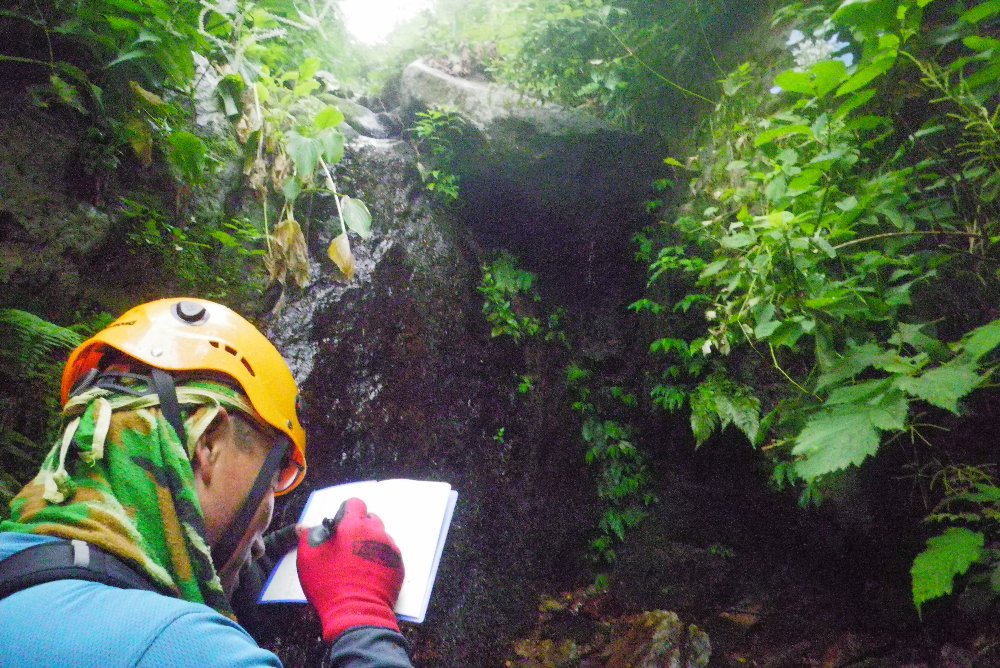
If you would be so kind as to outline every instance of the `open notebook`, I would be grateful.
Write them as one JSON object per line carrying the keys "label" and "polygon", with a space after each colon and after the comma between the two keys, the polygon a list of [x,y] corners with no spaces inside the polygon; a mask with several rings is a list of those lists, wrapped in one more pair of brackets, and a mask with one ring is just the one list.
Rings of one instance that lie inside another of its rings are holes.
{"label": "open notebook", "polygon": [[[405,570],[405,576],[395,610],[398,617],[404,620],[419,623],[423,621],[457,499],[457,493],[448,483],[402,479],[354,482],[316,490],[311,494],[298,523],[309,527],[317,525],[325,518],[332,518],[346,498],[357,497],[365,502],[369,512],[379,516],[387,532],[400,548]],[[296,549],[279,560],[260,596],[259,603],[284,603],[305,602],[305,597],[298,579],[296,568]]]}

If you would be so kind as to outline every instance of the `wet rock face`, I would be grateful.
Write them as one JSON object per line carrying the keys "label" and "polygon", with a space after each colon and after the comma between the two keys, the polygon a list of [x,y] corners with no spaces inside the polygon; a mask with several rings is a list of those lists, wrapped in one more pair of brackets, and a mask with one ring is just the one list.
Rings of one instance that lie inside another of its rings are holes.
{"label": "wet rock face", "polygon": [[79,291],[84,258],[105,240],[112,227],[111,219],[86,201],[80,201],[68,176],[79,169],[81,146],[85,142],[84,132],[73,123],[31,107],[26,101],[23,107],[9,100],[0,106],[0,172],[0,283],[4,283],[6,303],[13,303],[41,314],[56,314],[61,312]]}
{"label": "wet rock face", "polygon": [[[318,196],[296,206],[311,220],[309,232],[314,282],[300,294],[288,294],[268,333],[291,362],[303,390],[310,465],[307,481],[278,507],[275,525],[295,521],[310,490],[349,480],[400,477],[446,480],[459,491],[459,501],[425,624],[406,627],[418,666],[502,665],[514,641],[532,625],[539,593],[573,588],[587,571],[583,558],[600,514],[592,472],[584,462],[578,415],[572,414],[564,378],[569,353],[557,344],[534,341],[519,345],[490,337],[477,288],[488,252],[502,249],[520,256],[522,266],[539,274],[537,287],[553,306],[567,306],[576,318],[566,331],[582,347],[623,347],[626,296],[638,293],[642,272],[629,269],[628,231],[639,228],[641,204],[652,176],[636,138],[606,127],[591,118],[551,106],[516,106],[512,92],[462,81],[428,69],[420,71],[433,83],[452,87],[417,96],[409,89],[404,118],[422,105],[445,104],[466,94],[465,123],[480,132],[479,139],[454,145],[463,206],[451,209],[432,206],[422,186],[410,143],[355,135],[335,176],[339,189],[365,201],[374,216],[374,237],[364,243],[353,239],[358,271],[353,283],[341,283],[326,256],[326,246],[341,231],[333,201]],[[274,646],[288,665],[306,665],[320,653],[315,627],[275,613],[280,645]],[[516,390],[521,374],[533,377],[533,388],[526,396]]]}
{"label": "wet rock face", "polygon": [[[470,233],[430,207],[424,197],[411,150],[405,142],[358,139],[336,173],[342,187],[369,204],[375,222],[372,240],[355,244],[359,272],[351,284],[339,283],[329,261],[314,264],[314,283],[299,296],[290,295],[268,333],[291,362],[304,392],[304,419],[310,439],[308,479],[276,510],[275,527],[296,519],[310,490],[350,480],[401,477],[447,480],[459,491],[459,500],[425,624],[406,628],[418,665],[498,665],[518,632],[531,623],[539,591],[568,584],[581,569],[588,528],[595,526],[595,495],[573,432],[565,427],[573,422],[561,381],[540,381],[530,400],[516,396],[516,378],[530,367],[541,377],[561,378],[564,353],[534,354],[490,339],[476,287],[480,278],[479,260]],[[303,664],[320,651],[313,627],[275,612],[271,621],[280,627],[281,644],[275,647],[290,666]],[[326,242],[338,231],[332,201],[313,201],[311,240],[313,258],[324,257]]]}
{"label": "wet rock face", "polygon": [[454,142],[455,161],[447,167],[459,176],[463,203],[461,217],[485,250],[504,250],[518,256],[523,267],[538,273],[541,294],[581,315],[580,321],[605,321],[608,312],[624,307],[641,289],[641,279],[631,261],[630,237],[646,223],[642,202],[651,197],[651,184],[659,175],[665,149],[656,138],[615,129],[584,113],[539,102],[498,85],[459,79],[417,60],[403,71],[401,90],[403,116],[410,124],[417,111],[437,106],[455,111],[466,130]]}

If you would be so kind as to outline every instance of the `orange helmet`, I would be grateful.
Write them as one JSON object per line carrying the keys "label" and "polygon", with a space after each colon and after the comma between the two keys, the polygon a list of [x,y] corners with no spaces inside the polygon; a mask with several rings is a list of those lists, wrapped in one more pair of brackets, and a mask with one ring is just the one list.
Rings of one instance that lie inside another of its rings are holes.
{"label": "orange helmet", "polygon": [[192,298],[171,298],[154,301],[134,307],[76,349],[70,356],[62,376],[62,403],[66,403],[75,384],[93,369],[97,369],[108,347],[153,367],[168,371],[212,371],[224,374],[237,382],[262,420],[287,436],[293,445],[290,464],[282,472],[278,495],[290,492],[302,479],[306,469],[305,434],[297,415],[298,389],[288,365],[270,341],[245,319],[227,307],[207,300]]}

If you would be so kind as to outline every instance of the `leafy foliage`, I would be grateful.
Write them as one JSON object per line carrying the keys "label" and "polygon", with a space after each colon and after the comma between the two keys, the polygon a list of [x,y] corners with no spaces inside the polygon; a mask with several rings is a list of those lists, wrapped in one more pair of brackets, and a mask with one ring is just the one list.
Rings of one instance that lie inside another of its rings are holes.
{"label": "leafy foliage", "polygon": [[954,577],[965,574],[971,565],[980,558],[985,541],[984,534],[960,527],[950,527],[941,534],[928,539],[926,550],[916,557],[911,570],[912,580],[913,600],[918,609],[928,601],[952,593]]}
{"label": "leafy foliage", "polygon": [[752,443],[756,443],[760,424],[760,402],[747,387],[737,385],[723,376],[713,376],[698,385],[690,397],[691,425],[696,441],[696,445],[701,445],[717,430],[721,431],[732,425],[741,431]]}
{"label": "leafy foliage", "polygon": [[[40,105],[61,104],[88,118],[96,136],[94,158],[84,161],[84,170],[100,181],[119,167],[129,146],[142,167],[150,167],[160,151],[177,179],[177,213],[184,215],[196,188],[207,187],[220,161],[213,150],[219,139],[207,140],[196,114],[217,113],[232,123],[232,134],[246,145],[246,176],[261,200],[270,280],[301,285],[309,279],[309,266],[303,258],[304,239],[289,240],[289,235],[302,232],[294,216],[294,201],[305,190],[337,190],[328,168],[340,160],[345,139],[337,128],[344,118],[332,103],[328,90],[339,85],[323,66],[337,64],[346,79],[358,68],[345,60],[347,40],[334,20],[332,3],[315,4],[293,0],[261,0],[237,3],[196,0],[168,3],[157,0],[90,0],[79,2],[59,1],[47,3],[22,3],[0,16],[0,20],[13,21],[47,43],[48,61],[16,54],[0,54],[0,61],[31,67],[46,67],[52,72],[47,89],[35,92]],[[279,196],[274,244],[269,222],[268,194]],[[321,166],[326,177],[321,188],[314,187],[314,175]],[[350,246],[345,237],[337,246],[350,257]],[[203,222],[227,234],[217,220]],[[174,230],[186,228],[186,223],[170,223]]]}
{"label": "leafy foliage", "polygon": [[586,448],[585,461],[597,469],[597,492],[605,507],[598,525],[600,535],[591,542],[592,555],[597,564],[608,565],[617,559],[615,545],[626,540],[627,533],[642,522],[648,515],[646,508],[656,500],[650,489],[650,476],[647,456],[634,442],[634,436],[624,417],[629,409],[636,405],[636,398],[617,386],[596,391],[589,385],[593,374],[572,363],[567,369],[567,384],[575,398],[572,407],[582,418],[581,434]]}
{"label": "leafy foliage", "polygon": [[415,140],[414,144],[419,154],[427,156],[429,167],[418,161],[418,169],[427,190],[436,196],[441,203],[448,205],[455,205],[459,199],[459,176],[453,172],[454,154],[454,142],[460,138],[463,129],[461,120],[455,112],[442,108],[431,108],[416,114],[416,122],[409,130]]}
{"label": "leafy foliage", "polygon": [[131,256],[164,278],[166,284],[174,283],[179,291],[204,294],[207,298],[239,301],[263,288],[262,277],[246,269],[247,260],[263,256],[264,234],[250,220],[234,218],[221,223],[217,218],[197,220],[185,227],[174,223],[154,202],[121,198],[119,215],[126,224],[125,247]]}
{"label": "leafy foliage", "polygon": [[17,388],[17,392],[0,396],[0,456],[4,462],[0,475],[0,508],[6,509],[7,503],[35,471],[37,464],[47,450],[58,416],[58,393],[62,365],[59,358],[84,341],[80,333],[57,325],[28,312],[16,309],[0,309],[0,376],[7,387]]}
{"label": "leafy foliage", "polygon": [[[751,62],[738,67],[721,82],[722,98],[703,134],[700,153],[687,162],[667,159],[678,179],[689,177],[690,196],[659,229],[644,237],[652,293],[631,306],[661,319],[670,311],[653,295],[665,279],[686,277],[691,293],[675,303],[673,311],[699,313],[706,323],[694,336],[655,339],[650,351],[669,362],[652,394],[653,402],[671,411],[690,405],[692,429],[699,444],[728,422],[740,427],[754,445],[765,443],[779,484],[800,483],[806,502],[829,475],[864,463],[879,452],[886,438],[905,433],[923,441],[927,422],[963,415],[965,398],[984,385],[994,368],[998,322],[979,322],[957,302],[936,298],[973,274],[988,294],[996,291],[997,181],[997,57],[984,22],[1000,13],[1000,8],[909,0],[888,1],[825,3],[800,16],[790,39],[795,66],[777,74],[769,91],[767,73]],[[954,527],[929,545],[914,571],[914,604],[951,592],[951,580],[982,556],[963,528]],[[749,354],[770,362],[771,371],[745,387],[727,379]],[[733,386],[741,387],[743,402],[734,414],[731,397]],[[775,16],[796,16],[790,9]]]}
{"label": "leafy foliage", "polygon": [[533,290],[536,277],[533,273],[517,268],[513,259],[509,256],[502,256],[494,262],[483,266],[481,284],[477,289],[484,297],[483,312],[491,327],[491,337],[510,336],[516,343],[542,333],[542,323],[538,316],[523,314],[528,304],[541,302],[541,297]]}

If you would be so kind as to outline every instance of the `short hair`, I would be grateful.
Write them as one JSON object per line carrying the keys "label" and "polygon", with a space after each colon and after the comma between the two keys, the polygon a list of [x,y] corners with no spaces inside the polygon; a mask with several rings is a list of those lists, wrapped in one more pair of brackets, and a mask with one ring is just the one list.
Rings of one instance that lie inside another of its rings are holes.
{"label": "short hair", "polygon": [[238,447],[245,452],[253,452],[258,445],[268,448],[273,447],[275,437],[271,437],[258,422],[241,411],[228,409],[228,412],[233,419],[232,423],[236,442]]}

